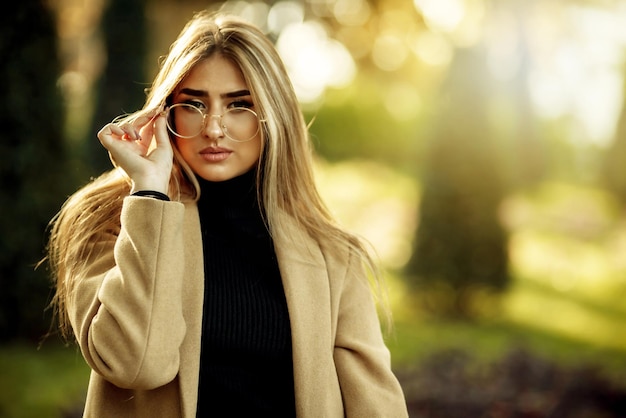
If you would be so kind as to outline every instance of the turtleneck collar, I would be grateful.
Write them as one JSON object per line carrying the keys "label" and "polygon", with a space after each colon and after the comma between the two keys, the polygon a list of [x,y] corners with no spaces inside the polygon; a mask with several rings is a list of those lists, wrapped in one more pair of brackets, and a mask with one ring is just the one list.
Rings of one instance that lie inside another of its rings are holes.
{"label": "turtleneck collar", "polygon": [[214,239],[218,236],[227,241],[247,240],[250,236],[265,240],[270,236],[262,215],[262,210],[258,202],[256,187],[256,170],[252,169],[248,172],[235,178],[221,182],[210,182],[203,179],[198,179],[200,184],[201,192],[198,202],[198,207],[203,236],[205,240]]}
{"label": "turtleneck collar", "polygon": [[214,213],[216,211],[223,212],[247,212],[251,211],[258,212],[259,210],[256,187],[256,169],[253,169],[237,177],[221,182],[212,182],[198,177],[201,192],[198,204],[202,211],[206,210]]}

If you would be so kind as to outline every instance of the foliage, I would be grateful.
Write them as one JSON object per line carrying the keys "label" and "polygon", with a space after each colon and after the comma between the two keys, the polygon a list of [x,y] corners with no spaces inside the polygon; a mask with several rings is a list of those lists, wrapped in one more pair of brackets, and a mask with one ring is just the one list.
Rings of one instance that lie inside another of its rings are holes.
{"label": "foliage", "polygon": [[423,154],[426,121],[418,120],[397,120],[383,104],[381,98],[385,89],[384,81],[362,75],[351,87],[341,90],[331,90],[327,92],[325,105],[318,109],[305,111],[305,117],[310,123],[310,132],[316,152],[325,159],[334,162],[359,159],[391,164],[394,168],[415,176],[419,161]]}
{"label": "foliage", "polygon": [[0,85],[2,125],[0,152],[4,157],[0,173],[0,199],[2,203],[0,218],[0,333],[0,341],[19,336],[38,338],[46,328],[43,312],[48,300],[50,286],[45,271],[34,269],[36,263],[42,258],[46,226],[59,206],[64,194],[73,184],[64,164],[62,132],[63,111],[60,98],[55,86],[58,68],[53,19],[43,5],[35,1],[16,2],[12,13],[4,13],[0,27],[0,52],[4,62],[0,69]]}
{"label": "foliage", "polygon": [[[129,113],[141,108],[145,97],[144,91],[149,85],[146,81],[144,68],[147,46],[147,35],[145,5],[145,0],[114,0],[108,2],[102,21],[102,27],[107,59],[104,71],[95,88],[96,107],[92,121],[92,129],[84,145],[85,158],[90,162],[89,169],[95,176],[111,168],[111,163],[106,152],[95,138],[97,133],[103,126],[122,114]],[[129,41],[129,34],[132,34],[132,41]]]}
{"label": "foliage", "polygon": [[[5,59],[0,71],[3,81],[0,90],[2,94],[3,136],[0,149],[6,160],[0,170],[0,194],[2,202],[0,221],[0,287],[0,341],[18,337],[37,339],[47,331],[51,320],[51,312],[45,309],[51,298],[49,272],[44,268],[34,269],[44,255],[47,224],[58,210],[66,196],[86,181],[85,162],[91,175],[111,167],[107,154],[95,139],[95,132],[81,145],[66,143],[65,111],[63,100],[57,89],[57,81],[61,72],[59,63],[55,23],[52,13],[42,2],[30,0],[18,3],[12,13],[4,14],[6,21],[1,25],[0,51]],[[108,117],[107,122],[124,111],[123,103],[135,106],[141,101],[142,89],[128,89],[128,83],[142,80],[143,42],[125,42],[129,32],[137,31],[136,38],[145,36],[144,27],[137,24],[144,18],[143,1],[125,2],[112,2],[106,19],[110,64],[100,87],[107,93],[100,96],[97,123]]]}

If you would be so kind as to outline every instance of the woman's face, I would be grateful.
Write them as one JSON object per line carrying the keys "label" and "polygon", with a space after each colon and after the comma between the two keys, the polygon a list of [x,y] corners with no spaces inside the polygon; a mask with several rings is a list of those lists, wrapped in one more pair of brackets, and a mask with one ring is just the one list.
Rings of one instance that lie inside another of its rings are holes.
{"label": "woman's face", "polygon": [[[216,182],[228,180],[248,172],[259,161],[261,146],[261,137],[258,118],[243,108],[255,110],[249,91],[241,71],[235,63],[219,54],[215,54],[197,64],[175,90],[172,104],[187,104],[197,108],[206,114],[203,125],[193,108],[179,106],[170,111],[170,124],[175,126],[176,131],[189,138],[175,137],[175,143],[184,160],[196,174],[206,180]],[[237,142],[229,137],[235,138],[246,142]]]}

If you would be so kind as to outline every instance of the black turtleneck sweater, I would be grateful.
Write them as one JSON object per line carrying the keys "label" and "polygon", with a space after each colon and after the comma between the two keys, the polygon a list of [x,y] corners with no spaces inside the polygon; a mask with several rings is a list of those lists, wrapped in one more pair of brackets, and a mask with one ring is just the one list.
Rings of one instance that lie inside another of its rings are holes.
{"label": "black turtleneck sweater", "polygon": [[262,416],[295,417],[294,388],[290,325],[284,292],[271,238],[263,222],[256,195],[255,169],[248,173],[228,181],[214,183],[200,180],[201,195],[198,205],[202,230],[205,273],[205,285],[202,342],[197,417],[221,417]]}

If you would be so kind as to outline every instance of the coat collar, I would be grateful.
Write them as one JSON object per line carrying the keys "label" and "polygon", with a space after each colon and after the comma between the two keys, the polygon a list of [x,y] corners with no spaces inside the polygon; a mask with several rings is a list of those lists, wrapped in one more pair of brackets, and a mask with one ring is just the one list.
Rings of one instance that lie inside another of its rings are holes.
{"label": "coat collar", "polygon": [[295,393],[298,416],[306,416],[307,412],[319,410],[333,410],[341,404],[340,400],[334,398],[329,394],[340,393],[338,386],[334,392],[327,387],[315,385],[315,382],[324,382],[328,385],[338,384],[336,375],[327,375],[334,370],[333,350],[335,329],[330,275],[323,251],[318,242],[297,226],[292,218],[283,213],[280,220],[281,230],[274,233],[274,244],[280,270],[291,322]]}

